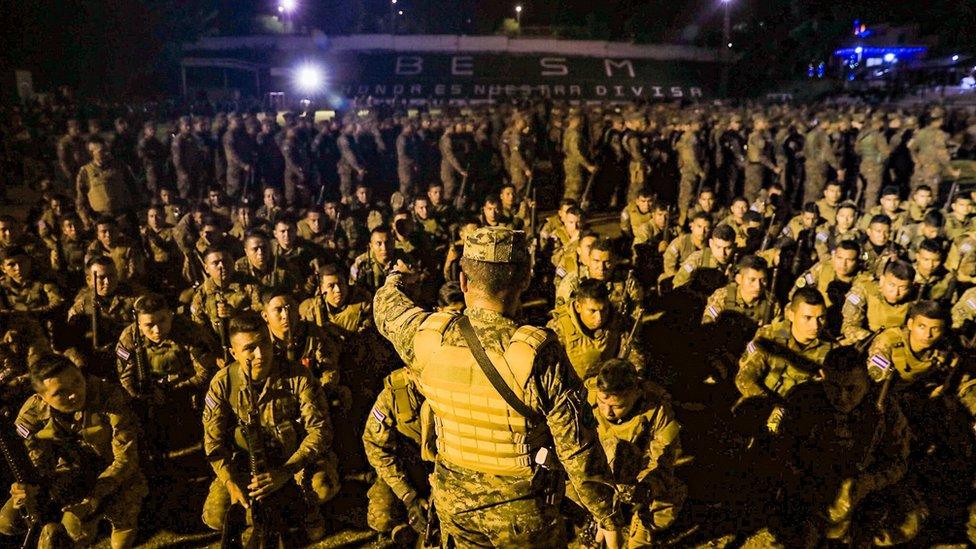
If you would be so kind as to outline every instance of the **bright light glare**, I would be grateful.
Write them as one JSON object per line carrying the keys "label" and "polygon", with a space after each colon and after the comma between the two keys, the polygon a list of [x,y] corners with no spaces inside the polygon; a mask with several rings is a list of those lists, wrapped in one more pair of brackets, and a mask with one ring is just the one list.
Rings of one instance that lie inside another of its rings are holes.
{"label": "bright light glare", "polygon": [[889,63],[894,61],[896,57],[894,53],[888,53],[884,55],[884,61]]}
{"label": "bright light glare", "polygon": [[521,5],[517,5],[515,8],[515,10],[517,13],[521,13],[522,9],[522,7]]}
{"label": "bright light glare", "polygon": [[299,91],[306,93],[313,93],[321,91],[324,86],[325,79],[322,69],[314,65],[308,64],[298,67],[295,73],[295,84]]}
{"label": "bright light glare", "polygon": [[859,46],[855,48],[855,53],[859,55],[863,53],[863,48]]}
{"label": "bright light glare", "polygon": [[958,54],[954,54],[951,59],[952,59],[953,62],[955,62],[959,60],[959,56]]}
{"label": "bright light glare", "polygon": [[280,0],[280,6],[279,4],[280,11],[292,12],[296,9],[297,5],[297,0]]}

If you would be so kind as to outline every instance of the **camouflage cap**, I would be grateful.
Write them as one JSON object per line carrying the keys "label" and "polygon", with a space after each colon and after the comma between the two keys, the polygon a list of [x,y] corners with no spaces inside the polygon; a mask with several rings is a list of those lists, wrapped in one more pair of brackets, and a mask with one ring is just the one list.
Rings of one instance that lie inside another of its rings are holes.
{"label": "camouflage cap", "polygon": [[502,227],[481,227],[469,234],[465,239],[463,253],[463,258],[492,263],[524,263],[528,261],[528,251],[525,232]]}

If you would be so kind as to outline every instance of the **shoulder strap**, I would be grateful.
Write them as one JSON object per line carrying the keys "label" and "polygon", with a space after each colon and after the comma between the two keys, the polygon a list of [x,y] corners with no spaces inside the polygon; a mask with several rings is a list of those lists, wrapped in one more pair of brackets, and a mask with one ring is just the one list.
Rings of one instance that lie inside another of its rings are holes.
{"label": "shoulder strap", "polygon": [[478,364],[490,383],[500,395],[517,413],[530,420],[537,420],[539,414],[526,405],[512,390],[499,373],[491,361],[467,317],[462,314],[458,321],[458,326],[467,344]]}

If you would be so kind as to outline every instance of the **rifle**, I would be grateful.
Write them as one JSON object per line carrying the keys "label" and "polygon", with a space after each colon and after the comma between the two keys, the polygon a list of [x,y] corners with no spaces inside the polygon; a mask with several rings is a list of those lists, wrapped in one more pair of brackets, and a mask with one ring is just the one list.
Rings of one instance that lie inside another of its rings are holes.
{"label": "rifle", "polygon": [[458,193],[454,199],[454,208],[460,212],[464,211],[464,210],[468,181],[468,176],[470,168],[470,162],[465,168],[465,174],[462,178],[460,188]]}
{"label": "rifle", "polygon": [[[44,485],[43,479],[32,462],[23,443],[13,436],[14,414],[5,407],[0,413],[0,451],[14,479],[18,484],[40,486],[34,505],[26,505],[20,509],[21,515],[28,525],[28,530],[20,546],[21,549],[32,549],[38,546],[45,524],[59,524],[62,515],[52,501],[50,487]],[[59,546],[56,542],[49,545],[54,547]],[[61,532],[59,525],[54,532]]]}
{"label": "rifle", "polygon": [[[218,334],[223,352],[223,356],[225,363],[229,363],[230,359],[229,352],[229,338],[227,318],[219,317],[218,314],[217,325]],[[222,303],[226,305],[226,302],[222,293],[218,291],[216,301],[218,304]]]}
{"label": "rifle", "polygon": [[760,251],[766,251],[772,243],[772,237],[771,230],[775,227],[776,219],[779,214],[779,210],[775,209],[771,217],[768,225],[763,239],[760,246]]}
{"label": "rifle", "polygon": [[538,244],[536,233],[537,216],[536,199],[536,193],[535,189],[532,189],[532,204],[530,209],[529,224],[529,234],[531,239],[530,254],[530,270],[534,272],[535,267]]}
{"label": "rifle", "polygon": [[90,320],[91,324],[92,344],[93,350],[97,352],[100,348],[100,340],[99,336],[100,326],[101,307],[98,294],[99,286],[98,278],[93,275],[93,282],[94,284],[92,302],[92,308]]}
{"label": "rifle", "polygon": [[595,167],[589,176],[580,199],[580,208],[585,211],[589,210],[590,204],[589,196],[597,174],[599,169]]}
{"label": "rifle", "polygon": [[[639,303],[633,314],[634,321],[625,339],[621,341],[621,346],[618,352],[618,358],[625,360],[629,357],[632,349],[634,340],[642,324],[644,313],[644,307],[643,303]],[[625,286],[625,292],[628,303],[629,302],[631,293],[637,282],[633,275],[633,271],[630,271]],[[631,313],[629,303],[622,314],[629,316]]]}
{"label": "rifle", "polygon": [[959,178],[955,178],[953,182],[948,195],[945,203],[942,210],[948,211],[951,206],[952,201],[954,197],[958,191],[959,187]]}
{"label": "rifle", "polygon": [[252,166],[249,171],[244,183],[241,194],[241,202],[245,205],[249,204],[250,200],[249,193],[255,177],[254,165],[252,162]]}
{"label": "rifle", "polygon": [[438,518],[435,511],[435,507],[433,501],[430,501],[428,506],[427,515],[427,523],[424,533],[423,531],[422,547],[427,548],[440,547],[440,532]]}
{"label": "rifle", "polygon": [[[133,366],[135,381],[134,385],[137,398],[142,404],[143,421],[147,435],[152,434],[156,425],[153,408],[154,386],[146,352],[145,342],[139,326],[137,309],[132,308],[133,328],[133,338],[135,346]],[[159,462],[161,457],[158,446],[158,438],[154,436],[146,436],[147,443],[146,447],[150,463]]]}

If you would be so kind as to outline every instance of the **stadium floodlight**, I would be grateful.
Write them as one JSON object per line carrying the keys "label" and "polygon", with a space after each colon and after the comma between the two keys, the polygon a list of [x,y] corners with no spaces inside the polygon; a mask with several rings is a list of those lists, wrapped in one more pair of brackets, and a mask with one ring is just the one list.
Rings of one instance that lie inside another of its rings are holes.
{"label": "stadium floodlight", "polygon": [[310,63],[306,63],[298,67],[295,71],[294,76],[296,89],[300,92],[309,95],[313,95],[323,91],[325,84],[325,77],[324,72],[321,67]]}
{"label": "stadium floodlight", "polygon": [[297,0],[280,0],[279,11],[286,12],[290,13],[295,11],[297,7]]}
{"label": "stadium floodlight", "polygon": [[957,62],[959,59],[959,54],[953,54],[951,58],[953,62]]}

